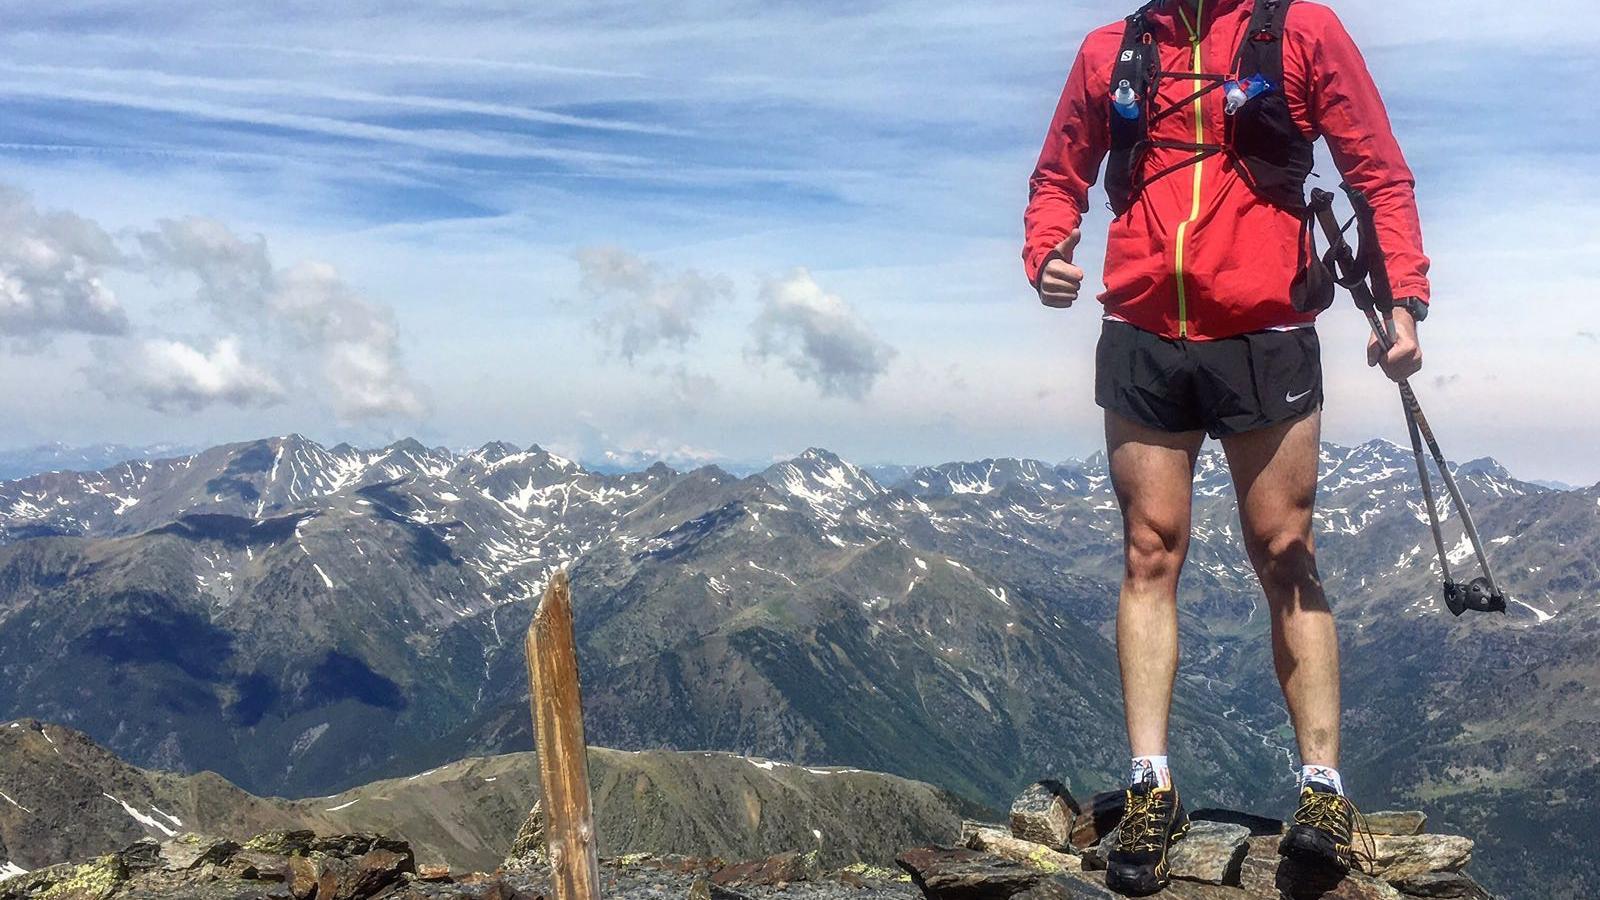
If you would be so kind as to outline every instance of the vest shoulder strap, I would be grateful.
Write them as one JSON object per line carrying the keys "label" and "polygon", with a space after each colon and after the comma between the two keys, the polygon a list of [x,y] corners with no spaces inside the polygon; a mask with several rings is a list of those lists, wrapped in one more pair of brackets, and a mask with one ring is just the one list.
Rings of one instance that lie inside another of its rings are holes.
{"label": "vest shoulder strap", "polygon": [[1159,60],[1151,58],[1155,51],[1147,41],[1150,30],[1146,13],[1161,0],[1152,0],[1126,18],[1123,39],[1112,69],[1110,88],[1113,94],[1123,81],[1127,82],[1142,99],[1157,67]]}
{"label": "vest shoulder strap", "polygon": [[1253,9],[1247,34],[1240,48],[1236,67],[1238,76],[1245,77],[1258,73],[1275,85],[1281,85],[1283,78],[1283,40],[1288,8],[1294,0],[1257,0]]}

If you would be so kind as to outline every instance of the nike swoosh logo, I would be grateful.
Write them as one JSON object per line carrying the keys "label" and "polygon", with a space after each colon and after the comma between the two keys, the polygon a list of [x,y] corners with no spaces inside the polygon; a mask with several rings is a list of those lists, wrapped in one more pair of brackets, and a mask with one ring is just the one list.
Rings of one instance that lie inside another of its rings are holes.
{"label": "nike swoosh logo", "polygon": [[1286,402],[1291,403],[1295,403],[1309,395],[1314,389],[1298,394],[1286,394]]}

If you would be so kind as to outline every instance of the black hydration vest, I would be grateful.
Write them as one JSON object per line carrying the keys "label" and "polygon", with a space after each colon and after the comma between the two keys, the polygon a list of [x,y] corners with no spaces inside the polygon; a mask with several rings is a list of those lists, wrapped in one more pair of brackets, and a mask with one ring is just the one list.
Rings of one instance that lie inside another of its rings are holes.
{"label": "black hydration vest", "polygon": [[[1146,13],[1164,0],[1153,0],[1127,18],[1124,36],[1112,74],[1110,88],[1113,97],[1119,89],[1132,89],[1139,105],[1139,117],[1130,120],[1117,111],[1110,96],[1106,101],[1110,105],[1111,141],[1105,181],[1113,212],[1119,216],[1131,208],[1145,184],[1221,153],[1237,164],[1257,196],[1304,217],[1306,209],[1305,183],[1313,168],[1313,144],[1305,138],[1291,117],[1283,86],[1283,35],[1289,0],[1256,0],[1248,30],[1235,58],[1235,71],[1226,75],[1164,72],[1160,68],[1158,48],[1154,45]],[[1184,109],[1201,96],[1223,87],[1230,80],[1245,80],[1258,73],[1270,84],[1266,91],[1248,100],[1227,118],[1222,144],[1151,140],[1151,124]],[[1177,104],[1158,110],[1154,102],[1162,78],[1205,81],[1206,85]],[[1143,171],[1148,151],[1156,148],[1186,150],[1194,156],[1148,176]]]}
{"label": "black hydration vest", "polygon": [[[1294,0],[1256,0],[1244,41],[1235,56],[1234,71],[1228,75],[1162,72],[1158,53],[1145,14],[1164,0],[1152,0],[1127,18],[1124,36],[1112,74],[1109,97],[1111,140],[1105,183],[1113,212],[1119,217],[1129,210],[1146,184],[1219,154],[1225,154],[1259,197],[1301,217],[1300,262],[1289,292],[1294,308],[1307,313],[1329,308],[1334,300],[1334,279],[1325,260],[1318,255],[1314,228],[1305,197],[1305,184],[1314,167],[1314,144],[1305,138],[1291,116],[1284,90],[1283,37],[1288,7]],[[1270,86],[1226,116],[1223,143],[1213,144],[1150,139],[1150,125],[1187,107],[1197,99],[1234,81],[1246,80],[1259,73]],[[1205,81],[1204,86],[1178,103],[1159,111],[1154,102],[1162,78]],[[1143,172],[1148,151],[1155,148],[1184,150],[1194,155],[1148,176]],[[1114,99],[1119,89],[1132,89],[1140,109],[1137,118],[1127,118],[1116,110]]]}

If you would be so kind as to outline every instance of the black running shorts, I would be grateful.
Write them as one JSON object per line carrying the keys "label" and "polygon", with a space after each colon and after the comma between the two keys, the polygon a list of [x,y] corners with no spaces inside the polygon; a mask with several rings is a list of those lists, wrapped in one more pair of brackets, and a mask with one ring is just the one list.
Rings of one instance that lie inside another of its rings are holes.
{"label": "black running shorts", "polygon": [[1255,332],[1217,340],[1193,341],[1167,339],[1119,321],[1107,319],[1096,352],[1096,402],[1100,406],[1154,429],[1169,432],[1205,431],[1215,439],[1299,419],[1319,408],[1323,399],[1319,340],[1313,327]]}

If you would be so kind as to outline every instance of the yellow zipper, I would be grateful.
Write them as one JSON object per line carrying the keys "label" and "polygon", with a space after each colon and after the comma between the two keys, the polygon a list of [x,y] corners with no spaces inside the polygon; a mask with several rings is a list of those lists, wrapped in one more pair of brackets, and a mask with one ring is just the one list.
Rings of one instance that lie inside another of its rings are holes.
{"label": "yellow zipper", "polygon": [[[1180,340],[1188,337],[1187,313],[1187,297],[1184,268],[1186,241],[1189,227],[1197,221],[1201,213],[1203,168],[1204,160],[1199,160],[1194,165],[1192,210],[1188,219],[1180,223],[1177,232],[1175,256],[1175,270],[1178,302],[1179,332]],[[1204,73],[1201,35],[1197,23],[1203,22],[1203,0],[1196,0],[1196,25],[1190,23],[1181,2],[1178,6],[1178,11],[1190,33],[1192,71],[1198,76]],[[1197,95],[1204,87],[1204,82],[1198,78],[1192,83],[1197,96],[1193,102],[1195,122],[1195,144],[1200,145],[1206,144],[1203,114],[1203,97]]]}

